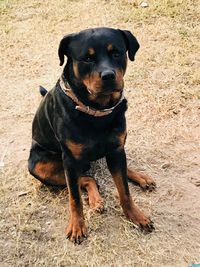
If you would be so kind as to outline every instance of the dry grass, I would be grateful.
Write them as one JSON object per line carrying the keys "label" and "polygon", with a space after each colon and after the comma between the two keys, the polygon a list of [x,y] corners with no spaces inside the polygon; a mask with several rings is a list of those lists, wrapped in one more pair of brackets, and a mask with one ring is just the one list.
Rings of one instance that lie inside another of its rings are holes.
{"label": "dry grass", "polygon": [[[0,169],[1,226],[0,257],[1,266],[147,266],[184,267],[193,262],[200,262],[199,228],[200,222],[200,209],[199,188],[195,185],[199,182],[200,98],[199,86],[200,82],[198,52],[200,48],[199,37],[199,21],[200,1],[167,0],[149,1],[149,8],[141,8],[138,1],[123,0],[115,1],[86,0],[80,1],[67,0],[55,1],[21,0],[9,1],[1,1],[1,28],[0,50],[2,57],[0,61],[2,75],[1,82],[1,128],[0,157],[4,156],[5,166]],[[85,217],[89,226],[89,238],[80,246],[74,246],[65,239],[64,231],[68,218],[67,190],[55,192],[39,185],[28,173],[26,160],[28,156],[31,136],[30,132],[32,119],[40,100],[37,88],[40,83],[48,88],[53,87],[61,72],[57,55],[58,43],[64,34],[95,26],[107,26],[131,30],[138,37],[141,48],[134,63],[130,63],[126,77],[126,94],[129,101],[129,108],[127,115],[129,134],[127,142],[127,155],[130,165],[142,170],[156,178],[158,188],[155,193],[145,193],[131,184],[131,191],[138,204],[145,212],[150,214],[155,223],[156,231],[149,235],[144,235],[133,228],[124,218],[116,196],[115,188],[108,172],[98,168],[96,176],[99,182],[101,192],[106,202],[106,212],[101,215],[92,213],[87,205],[86,196],[84,196]]]}

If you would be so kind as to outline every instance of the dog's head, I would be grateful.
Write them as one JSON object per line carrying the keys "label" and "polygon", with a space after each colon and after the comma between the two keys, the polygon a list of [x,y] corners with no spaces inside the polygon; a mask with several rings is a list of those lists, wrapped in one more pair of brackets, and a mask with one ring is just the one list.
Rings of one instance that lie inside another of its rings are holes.
{"label": "dog's head", "polygon": [[119,92],[123,90],[124,83],[123,78],[126,70],[127,62],[127,57],[126,53],[128,52],[129,59],[133,61],[136,53],[139,48],[139,44],[138,42],[131,32],[124,30],[119,30],[108,28],[96,28],[92,29],[88,29],[75,34],[71,34],[66,36],[61,40],[58,53],[60,60],[60,65],[63,65],[64,61],[64,56],[67,56],[73,66],[73,73],[76,79],[84,85],[90,94],[101,95],[108,95],[114,92]]}

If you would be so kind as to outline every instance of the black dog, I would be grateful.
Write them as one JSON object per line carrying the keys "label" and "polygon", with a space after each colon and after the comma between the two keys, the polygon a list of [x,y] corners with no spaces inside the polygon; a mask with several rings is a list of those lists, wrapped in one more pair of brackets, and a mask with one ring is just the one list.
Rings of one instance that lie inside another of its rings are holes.
{"label": "black dog", "polygon": [[[127,102],[123,95],[123,89],[124,85],[123,78],[126,70],[127,62],[126,52],[128,51],[129,59],[133,61],[139,45],[135,37],[128,31],[117,30],[109,28],[97,28],[81,31],[80,33],[67,35],[60,42],[59,51],[60,65],[64,64],[64,55],[68,59],[62,75],[53,89],[45,95],[34,118],[32,132],[33,141],[29,159],[29,172],[42,182],[48,185],[67,185],[69,191],[70,213],[70,221],[66,232],[67,238],[79,244],[86,235],[86,227],[84,222],[83,209],[80,193],[80,188],[84,188],[88,191],[90,207],[102,211],[103,201],[99,194],[95,180],[91,177],[84,174],[90,167],[91,162],[106,156],[107,164],[115,182],[119,193],[121,205],[126,216],[130,221],[148,231],[153,230],[153,223],[135,206],[130,196],[127,178],[139,183],[142,188],[155,187],[154,181],[146,175],[127,169],[126,157],[124,149],[126,137],[126,127],[125,112],[127,108]],[[41,89],[43,96],[46,90]]]}

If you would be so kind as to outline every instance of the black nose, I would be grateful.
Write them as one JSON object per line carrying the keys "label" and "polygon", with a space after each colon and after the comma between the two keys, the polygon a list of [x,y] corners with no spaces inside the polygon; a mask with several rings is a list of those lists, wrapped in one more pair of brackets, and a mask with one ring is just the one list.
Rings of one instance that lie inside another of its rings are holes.
{"label": "black nose", "polygon": [[115,80],[115,72],[111,70],[106,70],[102,72],[101,75],[101,79],[104,81]]}

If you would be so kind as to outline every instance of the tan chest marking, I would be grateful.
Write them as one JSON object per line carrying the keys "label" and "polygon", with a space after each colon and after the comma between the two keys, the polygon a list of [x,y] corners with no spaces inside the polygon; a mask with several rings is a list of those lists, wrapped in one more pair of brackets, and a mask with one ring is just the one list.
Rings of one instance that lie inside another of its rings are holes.
{"label": "tan chest marking", "polygon": [[118,136],[118,138],[120,146],[120,148],[124,148],[126,140],[127,132],[126,131],[122,133]]}
{"label": "tan chest marking", "polygon": [[84,148],[84,145],[82,144],[76,143],[72,141],[67,141],[66,144],[68,148],[72,153],[72,155],[75,157],[73,158],[80,159],[82,153]]}

